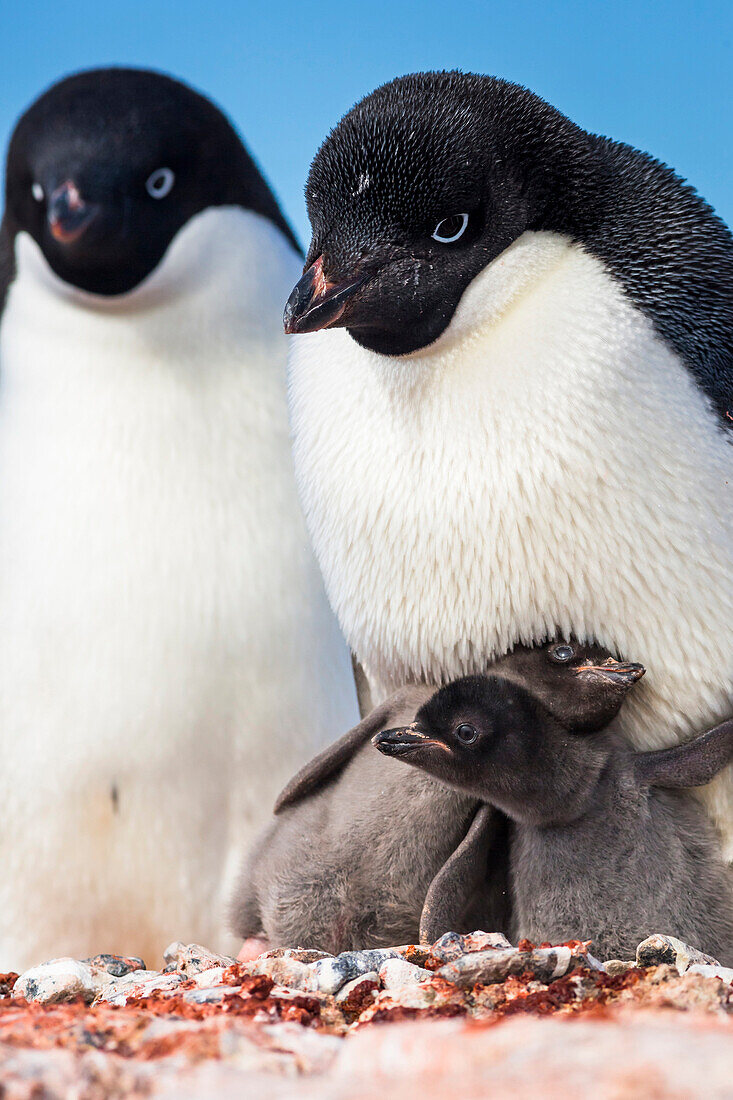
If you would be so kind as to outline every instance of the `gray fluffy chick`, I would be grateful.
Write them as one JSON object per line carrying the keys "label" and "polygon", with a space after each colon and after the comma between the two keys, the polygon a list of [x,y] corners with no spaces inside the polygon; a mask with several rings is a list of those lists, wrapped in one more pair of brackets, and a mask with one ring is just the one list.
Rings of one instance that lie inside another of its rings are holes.
{"label": "gray fluffy chick", "polygon": [[[232,928],[245,939],[262,934],[273,945],[300,945],[332,952],[420,941],[431,942],[446,930],[508,929],[507,880],[508,822],[469,791],[458,790],[420,770],[399,769],[372,748],[371,738],[388,727],[412,722],[419,708],[435,693],[435,687],[415,685],[400,689],[355,727],[300,771],[277,799],[276,816],[254,845],[242,871],[231,906]],[[642,666],[617,663],[606,650],[570,641],[529,648],[519,647],[492,666],[492,672],[530,687],[559,720],[571,728],[595,729],[616,715],[629,687],[644,673]]]}
{"label": "gray fluffy chick", "polygon": [[[592,939],[601,957],[632,958],[637,944],[652,932],[669,933],[733,966],[733,892],[730,871],[723,861],[719,841],[703,807],[686,789],[706,784],[733,759],[733,718],[684,745],[657,752],[636,753],[620,735],[609,730],[583,735],[568,730],[521,687],[491,676],[464,678],[441,689],[419,711],[411,727],[379,733],[374,742],[383,753],[397,757],[458,790],[503,810],[512,822],[509,853],[513,937],[557,943],[573,938]],[[471,869],[462,869],[463,881],[469,881]]]}

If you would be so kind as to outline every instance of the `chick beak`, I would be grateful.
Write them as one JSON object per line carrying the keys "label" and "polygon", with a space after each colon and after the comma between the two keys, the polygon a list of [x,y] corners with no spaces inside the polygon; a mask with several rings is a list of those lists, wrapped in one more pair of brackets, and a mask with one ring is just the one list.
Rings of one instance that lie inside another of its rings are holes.
{"label": "chick beak", "polygon": [[323,271],[323,256],[319,256],[316,260],[305,272],[292,291],[285,308],[283,321],[285,332],[289,334],[312,332],[338,324],[354,292],[366,281],[366,276],[340,283],[329,283]]}
{"label": "chick beak", "polygon": [[630,687],[644,676],[646,670],[644,666],[638,663],[626,662],[619,662],[610,657],[600,665],[585,664],[580,666],[574,671],[578,674],[585,672],[595,675],[623,687]]}
{"label": "chick beak", "polygon": [[394,757],[407,755],[419,748],[429,745],[437,746],[441,748],[448,749],[443,743],[430,737],[418,729],[417,725],[413,723],[411,726],[382,731],[372,738],[372,742],[378,750],[385,755]]}

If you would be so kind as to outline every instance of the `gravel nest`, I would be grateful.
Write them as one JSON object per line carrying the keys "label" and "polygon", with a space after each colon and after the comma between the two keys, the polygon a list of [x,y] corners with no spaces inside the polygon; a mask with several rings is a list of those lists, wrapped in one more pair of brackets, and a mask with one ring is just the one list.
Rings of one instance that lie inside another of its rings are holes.
{"label": "gravel nest", "polygon": [[19,975],[0,975],[0,1098],[91,1098],[132,1096],[211,1097],[258,1095],[292,1097],[449,1096],[459,1088],[464,1096],[588,1096],[731,1096],[733,1075],[733,972],[674,938],[655,934],[640,944],[634,960],[596,960],[590,943],[510,945],[501,934],[478,932],[469,935],[447,934],[431,946],[408,945],[332,956],[302,948],[272,950],[245,964],[194,945],[171,944],[160,970],[148,970],[142,960],[108,955],[85,960],[57,959]]}

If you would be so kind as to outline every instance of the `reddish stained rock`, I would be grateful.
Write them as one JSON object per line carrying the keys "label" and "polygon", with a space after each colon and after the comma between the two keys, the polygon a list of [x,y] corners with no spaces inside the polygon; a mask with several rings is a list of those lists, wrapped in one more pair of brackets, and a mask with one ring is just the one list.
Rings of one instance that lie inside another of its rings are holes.
{"label": "reddish stained rock", "polygon": [[19,976],[17,972],[0,973],[0,998],[11,994]]}
{"label": "reddish stained rock", "polygon": [[[80,1001],[46,1007],[0,995],[0,1059],[4,1059],[0,1095],[86,1098],[162,1095],[180,1100],[214,1094],[220,1100],[254,1094],[303,1100],[355,1100],[388,1094],[390,1098],[485,1097],[577,1097],[624,1098],[701,1095],[671,1088],[676,1076],[664,1060],[675,1045],[678,1058],[687,1058],[691,1034],[698,1081],[705,1080],[705,1098],[719,1095],[702,1075],[702,1060],[714,1050],[733,1076],[733,1008],[729,983],[691,970],[681,977],[672,965],[628,969],[614,975],[595,969],[584,943],[561,945],[572,964],[567,973],[551,981],[538,980],[543,967],[520,971],[492,984],[457,985],[436,974],[383,990],[378,975],[361,976],[335,996],[277,985],[288,970],[301,977],[304,960],[283,952],[269,955],[268,975],[238,963],[201,969],[194,964],[191,977],[170,973],[179,983],[171,990],[149,990],[147,976],[136,988],[134,972],[127,975],[129,998],[122,1008],[99,1001],[90,1006]],[[631,1053],[628,1073],[622,1058],[624,1029],[631,1018],[644,1033],[655,1027],[664,1036],[658,1058],[653,1043],[645,1037]],[[481,962],[480,955],[501,956],[505,949],[477,936],[465,937],[473,949],[457,957]],[[385,968],[397,975],[406,960],[425,963],[428,949],[401,947]],[[548,952],[528,945],[522,956],[544,962]],[[390,1068],[395,1050],[402,1050],[400,1066]]]}
{"label": "reddish stained rock", "polygon": [[339,1096],[357,1100],[387,1095],[393,1100],[435,1100],[458,1095],[464,1100],[538,1100],[588,1100],[658,1100],[669,1097],[675,1100],[729,1100],[733,1052],[733,1028],[713,1022],[687,1027],[684,1015],[632,1012],[622,1018],[572,1021],[527,1017],[515,1018],[488,1029],[461,1021],[433,1021],[405,1023],[392,1027],[360,1030],[343,1048],[332,1073],[318,1083],[319,1091],[303,1090],[299,1095],[305,1100],[318,1096],[323,1100],[335,1100]]}
{"label": "reddish stained rock", "polygon": [[341,1011],[346,1014],[348,1019],[352,1019],[374,1003],[374,998],[380,988],[380,981],[378,975],[373,972],[356,978],[345,984],[335,997],[336,1003]]}

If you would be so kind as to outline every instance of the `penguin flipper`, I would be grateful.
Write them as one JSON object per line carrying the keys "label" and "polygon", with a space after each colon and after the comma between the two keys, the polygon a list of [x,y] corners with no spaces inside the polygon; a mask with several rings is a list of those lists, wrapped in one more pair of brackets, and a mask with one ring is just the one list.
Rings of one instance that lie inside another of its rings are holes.
{"label": "penguin flipper", "polygon": [[428,890],[420,919],[419,936],[421,944],[432,944],[448,931],[459,931],[465,915],[476,893],[486,883],[487,855],[497,828],[498,813],[492,806],[481,803],[464,838],[434,878]]}
{"label": "penguin flipper", "polygon": [[407,712],[410,716],[408,720],[412,721],[417,710],[435,690],[421,685],[409,685],[399,689],[376,707],[359,723],[331,745],[316,756],[293,777],[278,796],[274,808],[275,814],[311,795],[339,773],[361,747],[399,715]]}

